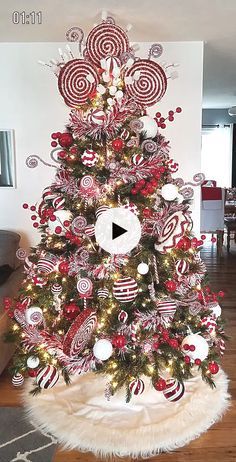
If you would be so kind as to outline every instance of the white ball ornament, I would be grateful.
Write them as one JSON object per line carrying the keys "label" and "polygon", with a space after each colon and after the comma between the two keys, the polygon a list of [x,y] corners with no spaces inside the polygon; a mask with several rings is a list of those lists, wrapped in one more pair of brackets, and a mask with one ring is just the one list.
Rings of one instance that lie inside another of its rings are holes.
{"label": "white ball ornament", "polygon": [[222,311],[221,306],[217,303],[211,303],[213,304],[209,304],[208,307],[212,314],[215,318],[219,318],[217,317],[221,316]]}
{"label": "white ball ornament", "polygon": [[27,366],[31,369],[37,368],[39,366],[40,362],[39,358],[34,356],[30,356],[27,360]]}
{"label": "white ball ornament", "polygon": [[143,116],[139,119],[143,124],[142,133],[145,139],[146,138],[154,138],[157,134],[158,128],[157,124],[155,120],[149,116]]}
{"label": "white ball ornament", "polygon": [[[197,334],[191,334],[187,336],[186,336],[183,341],[181,345],[181,348],[184,354],[189,356],[191,360],[199,359],[202,361],[206,359],[208,355],[209,351],[209,347],[207,342],[201,335]],[[193,346],[195,347],[194,351],[191,351],[191,349],[186,350],[183,345],[188,345],[189,347]]]}
{"label": "white ball ornament", "polygon": [[[68,210],[58,210],[53,213],[53,214],[56,218],[56,220],[52,221],[50,218],[48,221],[48,226],[51,233],[54,233],[58,235],[62,236],[66,234],[67,229],[64,224],[65,221],[70,221],[72,217],[72,215],[70,211]],[[61,231],[57,233],[55,231],[59,226],[61,229]]]}
{"label": "white ball ornament", "polygon": [[110,358],[112,354],[113,350],[112,344],[109,340],[105,339],[99,339],[95,344],[93,348],[93,352],[95,357],[99,360],[104,361]]}
{"label": "white ball ornament", "polygon": [[161,195],[165,200],[170,201],[175,200],[178,194],[178,190],[177,186],[171,183],[168,183],[163,186],[161,190]]}
{"label": "white ball ornament", "polygon": [[142,275],[144,275],[148,273],[149,269],[149,268],[148,264],[147,264],[143,262],[139,264],[137,268],[138,273]]}

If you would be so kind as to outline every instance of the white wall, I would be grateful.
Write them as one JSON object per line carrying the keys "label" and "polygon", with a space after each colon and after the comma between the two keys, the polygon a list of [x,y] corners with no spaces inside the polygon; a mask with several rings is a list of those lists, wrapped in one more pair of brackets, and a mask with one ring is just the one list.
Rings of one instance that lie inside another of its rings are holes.
{"label": "white wall", "polygon": [[[40,199],[41,191],[52,181],[54,169],[46,167],[41,164],[35,169],[29,169],[25,164],[26,157],[31,154],[40,155],[45,161],[49,161],[50,143],[50,134],[54,131],[61,131],[68,119],[69,109],[65,106],[61,97],[57,90],[57,82],[55,76],[37,64],[38,59],[46,61],[57,56],[58,47],[64,48],[65,44],[61,43],[0,43],[1,64],[0,81],[0,99],[1,103],[0,120],[0,128],[15,129],[16,155],[16,167],[17,185],[16,189],[0,189],[0,229],[16,230],[23,236],[21,246],[34,245],[39,240],[39,234],[32,227],[30,213],[22,209],[22,202],[34,203]],[[179,62],[179,78],[175,80],[169,80],[168,90],[163,100],[154,111],[160,110],[165,115],[171,109],[181,106],[184,112],[177,116],[175,122],[170,123],[164,133],[171,143],[172,150],[171,157],[175,158],[181,165],[178,176],[182,176],[186,179],[191,179],[193,174],[200,171],[200,140],[202,93],[202,65],[203,51],[202,42],[169,42],[163,44],[164,48],[162,60],[168,63]],[[196,230],[199,226],[199,190],[196,196],[194,217]],[[151,44],[145,43],[140,45],[139,55],[145,57]],[[76,45],[72,44],[72,49],[76,49]]]}

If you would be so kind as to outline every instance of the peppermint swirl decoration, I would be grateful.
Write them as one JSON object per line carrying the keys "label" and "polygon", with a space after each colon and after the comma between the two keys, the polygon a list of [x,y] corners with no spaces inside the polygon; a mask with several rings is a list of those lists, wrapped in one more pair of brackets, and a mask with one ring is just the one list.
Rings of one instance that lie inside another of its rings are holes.
{"label": "peppermint swirl decoration", "polygon": [[86,298],[91,296],[93,286],[92,281],[88,278],[82,278],[78,280],[77,285],[77,289],[81,298]]}
{"label": "peppermint swirl decoration", "polygon": [[156,43],[154,44],[150,47],[149,54],[149,59],[154,58],[158,58],[162,55],[163,51],[163,48],[161,44],[160,43]]}
{"label": "peppermint swirl decoration", "polygon": [[76,356],[82,352],[87,345],[91,337],[93,331],[96,325],[97,321],[96,313],[89,309],[85,309],[75,320],[70,328],[67,333],[64,341],[63,350],[68,356],[72,357]]}
{"label": "peppermint swirl decoration", "polygon": [[125,52],[120,55],[120,60],[122,65],[127,63],[129,59],[131,59],[135,60],[135,56],[131,51],[129,52]]}
{"label": "peppermint swirl decoration", "polygon": [[89,251],[88,253],[87,249],[82,249],[79,253],[79,258],[81,261],[86,262],[89,260]]}
{"label": "peppermint swirl decoration", "polygon": [[128,37],[124,30],[120,27],[116,25],[107,22],[103,22],[97,26],[92,29],[87,38],[86,45],[86,55],[91,62],[96,66],[100,66],[100,60],[108,56],[112,56],[119,57],[124,53],[129,51],[129,42]]}
{"label": "peppermint swirl decoration", "polygon": [[80,187],[83,189],[90,189],[94,187],[95,183],[94,178],[90,175],[86,175],[81,179],[80,183]]}
{"label": "peppermint swirl decoration", "polygon": [[27,252],[26,250],[22,248],[18,248],[16,252],[16,257],[20,260],[24,261],[25,260],[27,256]]}
{"label": "peppermint swirl decoration", "polygon": [[141,146],[141,147],[143,150],[144,151],[149,152],[147,153],[152,153],[156,152],[157,148],[157,144],[152,140],[150,139],[146,139],[148,140],[144,140]]}
{"label": "peppermint swirl decoration", "polygon": [[184,198],[184,199],[188,200],[192,198],[194,196],[194,192],[192,188],[187,186],[179,190],[179,192]]}
{"label": "peppermint swirl decoration", "polygon": [[84,37],[84,33],[82,29],[78,27],[71,27],[66,33],[66,37],[67,41],[73,42],[77,42],[82,43]]}
{"label": "peppermint swirl decoration", "polygon": [[64,99],[65,103],[70,107],[76,107],[85,104],[91,93],[95,91],[98,84],[99,80],[97,73],[93,66],[88,62],[82,59],[75,59],[71,60],[64,65],[60,72],[58,80],[58,87],[61,94]]}
{"label": "peppermint swirl decoration", "polygon": [[[139,104],[144,107],[153,105],[161,99],[164,95],[166,91],[167,87],[167,80],[166,75],[164,71],[161,66],[154,62],[147,59],[141,59],[135,62],[130,68],[128,68],[125,74],[126,86],[126,90],[129,96],[133,98]],[[133,79],[131,83],[130,82],[129,76]]]}
{"label": "peppermint swirl decoration", "polygon": [[83,231],[87,224],[87,222],[86,218],[82,216],[77,216],[72,222],[71,227],[72,231],[75,235],[79,235]]}
{"label": "peppermint swirl decoration", "polygon": [[142,121],[138,119],[135,119],[130,122],[130,126],[131,130],[135,132],[136,133],[140,133],[143,129],[144,125]]}

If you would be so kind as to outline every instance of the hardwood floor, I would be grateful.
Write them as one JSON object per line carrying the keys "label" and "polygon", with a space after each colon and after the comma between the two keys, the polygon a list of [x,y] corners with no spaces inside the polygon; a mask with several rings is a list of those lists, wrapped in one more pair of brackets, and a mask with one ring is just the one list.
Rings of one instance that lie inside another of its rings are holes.
{"label": "hardwood floor", "polygon": [[[207,266],[212,287],[217,290],[225,290],[225,297],[222,303],[224,316],[227,321],[227,327],[226,331],[230,338],[224,358],[222,362],[223,368],[230,378],[230,392],[232,396],[232,404],[230,409],[221,421],[213,426],[210,430],[187,446],[172,453],[162,454],[157,457],[150,459],[154,462],[202,462],[203,460],[207,462],[236,462],[236,369],[235,365],[236,353],[236,246],[232,245],[230,255],[224,249],[222,257],[217,257],[215,250],[215,246],[207,245],[201,254]],[[15,406],[20,405],[19,395],[19,391],[12,387],[8,376],[5,372],[0,378],[0,406]],[[75,451],[63,451],[57,448],[52,462],[98,462],[98,459],[93,454],[87,453],[86,454]],[[124,458],[122,462],[128,462],[129,458]]]}

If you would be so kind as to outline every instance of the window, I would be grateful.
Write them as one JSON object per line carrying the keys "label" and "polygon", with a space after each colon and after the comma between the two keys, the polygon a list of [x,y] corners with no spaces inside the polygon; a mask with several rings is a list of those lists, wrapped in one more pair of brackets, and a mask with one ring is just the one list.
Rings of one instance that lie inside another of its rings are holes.
{"label": "window", "polygon": [[15,187],[14,182],[15,183],[14,179],[15,173],[14,169],[15,165],[14,166],[15,161],[14,156],[14,134],[13,130],[0,130],[0,187]]}

